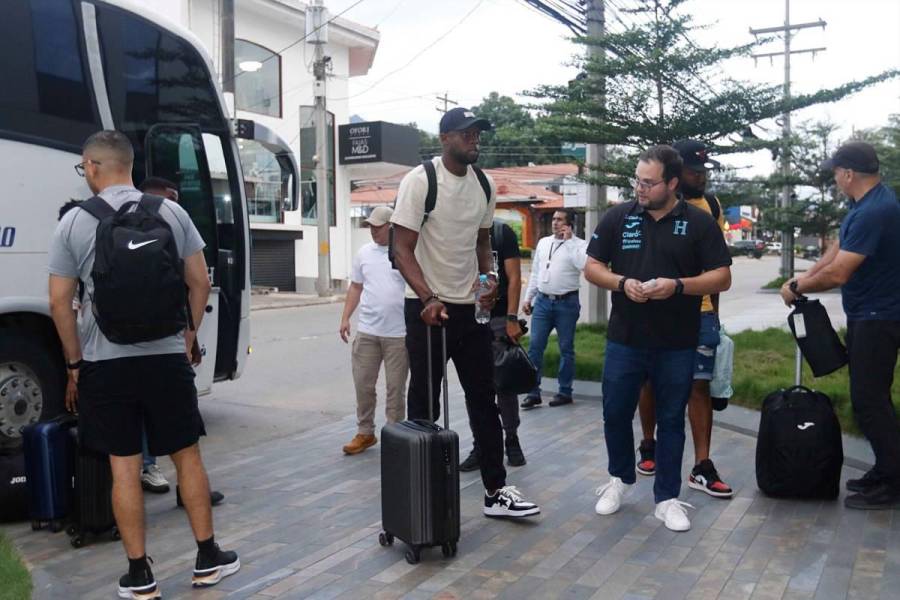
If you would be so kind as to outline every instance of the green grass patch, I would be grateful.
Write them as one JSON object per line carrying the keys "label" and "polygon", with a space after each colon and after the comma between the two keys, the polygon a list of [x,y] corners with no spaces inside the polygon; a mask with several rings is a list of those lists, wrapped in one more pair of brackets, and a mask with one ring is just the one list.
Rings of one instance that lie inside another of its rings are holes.
{"label": "green grass patch", "polygon": [[32,585],[31,579],[27,570],[20,560],[11,543],[0,532],[0,600],[26,600],[31,597]]}
{"label": "green grass patch", "polygon": [[787,277],[780,276],[763,285],[761,289],[780,289],[787,280]]}
{"label": "green grass patch", "polygon": [[[735,344],[733,383],[734,395],[731,401],[735,404],[758,410],[766,396],[773,391],[794,384],[795,346],[790,332],[776,328],[771,328],[764,331],[745,331],[732,336]],[[602,377],[605,343],[605,327],[594,325],[577,325],[575,343],[576,359],[576,380],[600,381]],[[804,360],[803,367],[803,382],[808,386],[825,393],[831,398],[844,432],[860,435],[859,431],[853,419],[849,393],[849,376],[846,367],[822,378],[814,378]],[[559,353],[557,340],[554,334],[548,343],[543,365],[543,376],[556,378],[559,368]],[[895,371],[892,395],[896,409],[900,414],[900,371]],[[527,346],[527,337],[522,342]]]}

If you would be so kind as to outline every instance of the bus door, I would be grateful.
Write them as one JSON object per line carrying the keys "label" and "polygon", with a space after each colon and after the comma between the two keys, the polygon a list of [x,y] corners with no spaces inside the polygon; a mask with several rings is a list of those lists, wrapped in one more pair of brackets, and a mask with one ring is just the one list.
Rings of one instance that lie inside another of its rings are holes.
{"label": "bus door", "polygon": [[196,387],[200,394],[209,393],[214,378],[217,353],[226,351],[233,357],[237,348],[219,348],[219,317],[220,289],[217,283],[222,274],[216,274],[219,250],[218,246],[216,213],[209,167],[199,126],[186,124],[157,124],[149,129],[145,138],[146,175],[165,178],[176,184],[179,192],[179,203],[187,212],[200,233],[206,245],[203,250],[208,268],[208,273],[213,286],[197,336],[203,361],[196,369]]}

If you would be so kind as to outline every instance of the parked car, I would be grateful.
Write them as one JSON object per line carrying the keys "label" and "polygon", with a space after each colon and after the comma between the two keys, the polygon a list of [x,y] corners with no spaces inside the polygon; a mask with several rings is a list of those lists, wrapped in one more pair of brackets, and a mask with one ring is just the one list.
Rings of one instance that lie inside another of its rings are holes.
{"label": "parked car", "polygon": [[761,258],[765,251],[766,247],[765,243],[760,240],[739,240],[734,242],[733,242],[729,249],[732,256],[750,256],[757,259]]}
{"label": "parked car", "polygon": [[813,245],[808,245],[810,246],[805,246],[799,249],[799,253],[801,258],[809,260],[816,260],[820,258],[820,251],[818,246]]}
{"label": "parked car", "polygon": [[766,245],[766,251],[770,253],[780,255],[782,251],[782,242],[767,242]]}

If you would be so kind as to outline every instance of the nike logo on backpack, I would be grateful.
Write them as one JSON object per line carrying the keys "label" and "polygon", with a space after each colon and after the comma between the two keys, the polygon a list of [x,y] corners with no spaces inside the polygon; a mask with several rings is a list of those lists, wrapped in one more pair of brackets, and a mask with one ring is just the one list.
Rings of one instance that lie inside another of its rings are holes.
{"label": "nike logo on backpack", "polygon": [[815,423],[811,422],[805,422],[801,425],[797,425],[797,428],[802,431],[803,431],[815,425]]}
{"label": "nike logo on backpack", "polygon": [[158,239],[154,239],[136,244],[132,241],[127,244],[128,250],[134,250],[152,243],[158,241]]}

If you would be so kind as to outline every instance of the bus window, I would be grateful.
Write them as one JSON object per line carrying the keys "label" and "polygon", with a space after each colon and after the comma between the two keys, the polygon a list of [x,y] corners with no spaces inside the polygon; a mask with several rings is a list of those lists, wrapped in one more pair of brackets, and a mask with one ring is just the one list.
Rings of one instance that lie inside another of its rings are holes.
{"label": "bus window", "polygon": [[187,211],[206,244],[204,252],[208,265],[215,265],[217,246],[216,224],[209,170],[200,132],[195,127],[175,125],[159,125],[153,127],[147,134],[145,151],[147,156],[146,166],[148,175],[163,177],[177,183],[179,192],[179,204]]}
{"label": "bus window", "polygon": [[46,140],[51,145],[79,151],[86,138],[101,127],[94,110],[82,53],[77,22],[71,2],[59,0],[18,0],[3,3],[3,15],[0,21],[0,68],[0,129],[12,135],[19,134]]}

